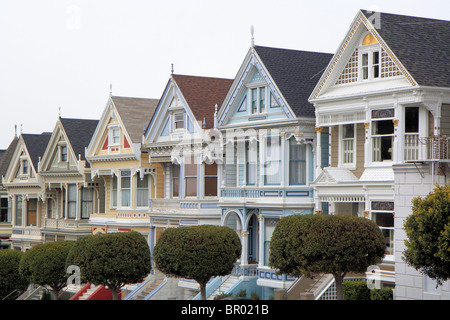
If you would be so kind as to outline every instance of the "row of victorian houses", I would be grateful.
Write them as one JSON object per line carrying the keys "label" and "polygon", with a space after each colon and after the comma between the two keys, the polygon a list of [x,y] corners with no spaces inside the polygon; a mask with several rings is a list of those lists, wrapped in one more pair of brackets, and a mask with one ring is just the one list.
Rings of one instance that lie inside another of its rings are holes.
{"label": "row of victorian houses", "polygon": [[71,240],[89,234],[137,230],[146,237],[151,250],[165,228],[206,224],[224,225],[234,229],[241,238],[243,249],[237,268],[244,284],[266,299],[292,287],[295,279],[280,275],[268,267],[269,246],[272,233],[279,219],[292,214],[343,214],[359,216],[375,221],[385,235],[386,255],[383,262],[371,271],[379,286],[395,288],[395,299],[449,299],[450,293],[448,282],[436,289],[435,283],[408,266],[402,259],[405,235],[402,228],[405,217],[411,213],[411,198],[428,194],[436,183],[449,182],[450,89],[449,54],[450,21],[446,21],[359,10],[335,54],[321,53],[251,45],[234,79],[171,74],[160,99],[152,99],[110,96],[99,120],[58,118],[52,132],[37,134],[19,134],[2,154],[0,168],[2,177],[0,234],[2,247],[24,251],[37,244],[50,241]]}

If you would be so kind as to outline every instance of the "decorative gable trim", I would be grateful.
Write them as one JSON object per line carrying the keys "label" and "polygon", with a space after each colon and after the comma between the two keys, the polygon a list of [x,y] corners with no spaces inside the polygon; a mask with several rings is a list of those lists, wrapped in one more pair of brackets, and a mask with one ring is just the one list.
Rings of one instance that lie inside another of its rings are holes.
{"label": "decorative gable trim", "polygon": [[[248,84],[259,83],[263,83],[267,84],[267,88],[270,92],[269,97],[273,96],[276,100],[289,119],[295,118],[295,114],[289,106],[278,87],[276,85],[255,49],[251,48],[240,69],[219,111],[218,118],[218,126],[224,126],[227,121],[233,114],[234,110],[241,107],[242,98],[239,94],[242,89]],[[251,72],[252,68],[255,68],[256,72]],[[266,119],[259,116],[257,120],[264,119]],[[270,104],[270,97],[269,100],[267,104]]]}
{"label": "decorative gable trim", "polygon": [[[404,76],[412,86],[416,86],[417,82],[413,78],[392,51],[379,34],[373,24],[365,16],[360,10],[354,20],[347,34],[334,56],[331,60],[321,78],[312,93],[309,100],[314,100],[318,98],[321,92],[326,86],[326,84],[332,76],[339,61],[342,57],[355,33],[360,25],[363,24],[368,30],[380,45],[385,59],[389,59]],[[351,64],[355,62],[350,57],[350,60],[346,62],[346,67],[343,69],[351,68]],[[338,83],[339,79],[337,79]]]}

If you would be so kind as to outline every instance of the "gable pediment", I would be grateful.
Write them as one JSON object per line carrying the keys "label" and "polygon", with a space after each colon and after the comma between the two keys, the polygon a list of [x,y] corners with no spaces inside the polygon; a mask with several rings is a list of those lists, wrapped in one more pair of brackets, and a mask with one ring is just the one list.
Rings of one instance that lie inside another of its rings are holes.
{"label": "gable pediment", "polygon": [[36,176],[36,171],[33,165],[33,163],[26,146],[22,137],[19,140],[10,162],[8,169],[5,175],[3,183],[6,185],[10,183],[19,183],[28,182],[31,180],[35,180]]}
{"label": "gable pediment", "polygon": [[199,119],[197,120],[194,115],[176,82],[170,79],[168,83],[155,113],[145,134],[145,143],[149,144],[154,143],[171,143],[186,139],[194,138],[198,136],[200,139],[202,132],[202,121]]}
{"label": "gable pediment", "polygon": [[133,156],[135,152],[134,150],[134,146],[122,121],[119,113],[115,107],[111,98],[110,98],[100,120],[96,130],[93,135],[89,146],[86,153],[87,159],[91,159],[94,157],[104,157],[125,155]]}
{"label": "gable pediment", "polygon": [[355,18],[346,36],[328,65],[321,78],[318,82],[310,97],[310,101],[322,98],[365,92],[385,90],[397,87],[409,87],[417,85],[415,81],[379,34],[375,26],[366,18],[362,12],[359,12]]}
{"label": "gable pediment", "polygon": [[60,121],[59,120],[53,132],[48,145],[40,163],[39,172],[43,173],[50,172],[78,171],[77,163],[77,159],[73,151],[69,140],[65,133]]}
{"label": "gable pediment", "polygon": [[251,49],[250,50],[243,62],[239,71],[220,109],[218,116],[218,123],[219,127],[223,127],[237,125],[247,125],[252,126],[255,122],[280,120],[294,118],[294,114],[278,88],[255,50]]}

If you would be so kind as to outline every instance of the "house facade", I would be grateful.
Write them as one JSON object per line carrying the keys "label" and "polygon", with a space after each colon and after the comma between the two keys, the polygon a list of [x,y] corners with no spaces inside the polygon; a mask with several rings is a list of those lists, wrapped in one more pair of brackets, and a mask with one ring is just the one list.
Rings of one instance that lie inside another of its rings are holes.
{"label": "house facade", "polygon": [[[272,233],[277,223],[282,217],[294,214],[313,214],[315,210],[313,189],[311,184],[314,180],[316,158],[322,161],[322,150],[316,146],[316,139],[323,139],[315,133],[314,107],[307,100],[322,71],[331,59],[331,54],[265,47],[252,45],[247,54],[218,113],[218,128],[221,133],[223,144],[223,168],[220,186],[219,205],[221,209],[221,223],[235,230],[241,238],[242,246],[242,253],[240,261],[240,274],[249,281],[248,286],[258,287],[259,294],[265,299],[274,296],[274,290],[290,288],[294,279],[278,274],[268,266],[270,241]],[[323,161],[328,161],[328,157],[324,157]],[[328,148],[328,144],[324,144],[324,148]]]}
{"label": "house facade", "polygon": [[90,215],[89,222],[93,234],[136,230],[148,238],[149,230],[149,218],[148,213],[151,199],[161,197],[162,168],[157,164],[153,165],[148,163],[148,155],[141,150],[143,133],[155,110],[158,100],[154,99],[127,97],[110,96],[107,102],[89,145],[86,149],[86,158],[91,168],[91,179],[100,180],[100,184],[104,194],[104,201],[99,206],[99,211]]}
{"label": "house facade", "polygon": [[43,182],[38,172],[38,166],[40,159],[44,153],[51,135],[50,133],[34,134],[24,134],[20,133],[19,137],[5,174],[2,178],[3,186],[7,189],[11,210],[11,215],[12,233],[10,237],[12,249],[24,251],[39,243],[43,243],[44,239],[41,230],[45,210],[44,201],[44,187]]}
{"label": "house facade", "polygon": [[88,222],[91,214],[99,212],[104,202],[103,186],[99,180],[91,179],[90,167],[84,156],[84,152],[90,141],[99,120],[63,118],[59,117],[44,153],[38,166],[38,174],[41,179],[43,187],[42,219],[41,230],[44,243],[62,240],[77,240],[80,236],[91,234],[91,228]]}
{"label": "house facade", "polygon": [[[449,94],[449,76],[441,70],[449,65],[444,53],[449,51],[447,42],[439,36],[444,33],[448,36],[449,22],[360,10],[357,14],[347,33],[308,100],[315,105],[317,132],[328,132],[330,144],[329,154],[330,166],[323,168],[317,160],[316,167],[316,179],[313,185],[316,211],[327,205],[331,214],[345,214],[365,217],[376,222],[384,234],[386,243],[386,254],[383,262],[368,272],[378,287],[394,287],[397,300],[413,298],[410,292],[415,292],[415,298],[425,299],[425,280],[403,262],[402,257],[405,235],[402,222],[411,212],[411,200],[413,196],[425,195],[432,190],[433,182],[444,183],[448,170],[448,139],[442,134],[448,134]],[[418,291],[422,292],[419,298]]]}
{"label": "house facade", "polygon": [[[0,182],[0,249],[8,249],[12,248],[12,242],[10,239],[12,232],[12,217],[11,204],[6,187]],[[18,141],[17,133],[15,133],[14,137],[6,150],[2,150],[0,157],[0,178],[5,175],[9,165],[12,156]]]}
{"label": "house facade", "polygon": [[162,196],[157,199],[152,199],[149,212],[151,240],[151,250],[163,231],[168,227],[189,226],[205,224],[221,225],[221,211],[217,204],[221,173],[222,159],[220,153],[220,140],[218,136],[216,117],[217,111],[227,93],[232,81],[228,79],[200,76],[171,74],[158,105],[145,133],[143,150],[148,153],[148,163],[161,167],[164,179],[160,191]]}

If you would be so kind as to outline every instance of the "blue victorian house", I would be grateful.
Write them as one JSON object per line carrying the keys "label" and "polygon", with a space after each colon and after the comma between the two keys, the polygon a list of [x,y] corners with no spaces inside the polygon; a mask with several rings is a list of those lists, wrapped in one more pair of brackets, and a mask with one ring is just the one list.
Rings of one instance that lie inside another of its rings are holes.
{"label": "blue victorian house", "polygon": [[[241,277],[241,286],[246,286],[246,290],[257,291],[261,298],[268,299],[274,295],[274,289],[288,289],[294,279],[278,275],[269,266],[269,248],[272,233],[277,223],[282,217],[295,214],[311,214],[315,211],[312,183],[315,178],[316,163],[315,158],[320,157],[323,166],[328,166],[328,134],[315,131],[315,108],[307,100],[331,58],[332,54],[257,46],[251,46],[217,115],[218,128],[223,140],[223,161],[218,204],[222,213],[222,224],[235,230],[240,236],[243,247],[238,273]],[[323,146],[319,150],[316,145]],[[322,142],[317,144],[318,138]]]}

